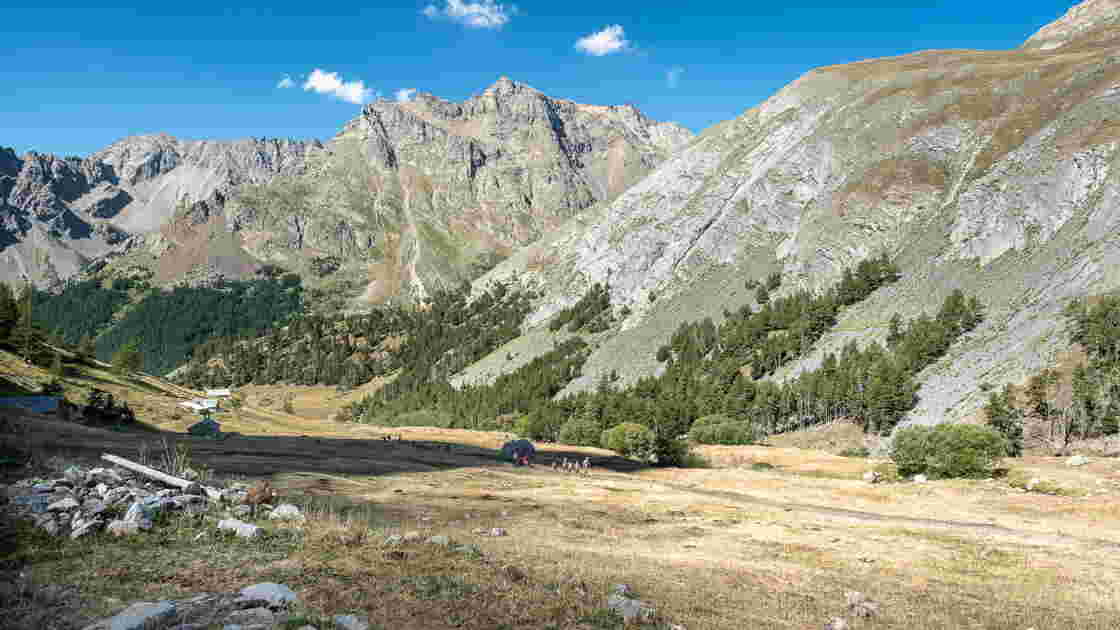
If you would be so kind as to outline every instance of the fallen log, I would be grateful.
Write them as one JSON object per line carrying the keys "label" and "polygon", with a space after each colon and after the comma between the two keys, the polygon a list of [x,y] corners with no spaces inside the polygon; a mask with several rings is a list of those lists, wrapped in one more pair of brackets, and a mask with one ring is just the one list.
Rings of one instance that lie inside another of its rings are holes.
{"label": "fallen log", "polygon": [[[180,488],[186,488],[194,482],[173,476],[143,465],[131,461],[125,458],[105,453],[101,455],[101,459],[108,461],[122,467],[158,480],[166,484]],[[202,486],[208,497],[219,501],[223,496],[222,491],[206,486]]]}

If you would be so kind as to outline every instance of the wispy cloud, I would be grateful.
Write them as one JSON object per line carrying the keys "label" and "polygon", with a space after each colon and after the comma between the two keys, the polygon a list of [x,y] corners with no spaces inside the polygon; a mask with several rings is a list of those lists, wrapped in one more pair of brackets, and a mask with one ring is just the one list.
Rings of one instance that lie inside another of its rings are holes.
{"label": "wispy cloud", "polygon": [[306,91],[312,91],[322,94],[327,94],[344,101],[355,104],[363,104],[373,99],[375,95],[374,90],[365,87],[364,81],[358,80],[344,82],[337,73],[325,71],[315,68],[302,87]]}
{"label": "wispy cloud", "polygon": [[666,82],[669,88],[676,89],[679,85],[681,77],[684,73],[684,67],[676,66],[667,71],[666,76]]}
{"label": "wispy cloud", "polygon": [[577,40],[574,48],[592,56],[603,56],[624,51],[631,47],[631,42],[625,39],[625,35],[623,27],[619,25],[610,25],[597,32],[591,34]]}
{"label": "wispy cloud", "polygon": [[477,2],[464,2],[460,0],[446,0],[442,9],[431,3],[423,9],[422,13],[432,19],[445,18],[472,28],[500,29],[519,13],[516,5],[499,4],[492,0],[481,0]]}
{"label": "wispy cloud", "polygon": [[286,75],[277,83],[276,88],[290,88],[295,87],[295,83],[290,76]]}
{"label": "wispy cloud", "polygon": [[403,88],[395,91],[395,98],[397,102],[408,102],[412,100],[417,90],[414,88]]}

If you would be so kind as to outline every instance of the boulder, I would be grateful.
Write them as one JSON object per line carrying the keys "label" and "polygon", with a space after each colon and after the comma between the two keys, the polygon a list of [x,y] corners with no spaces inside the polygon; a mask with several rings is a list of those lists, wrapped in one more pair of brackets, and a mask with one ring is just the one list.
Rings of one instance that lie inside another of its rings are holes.
{"label": "boulder", "polygon": [[254,538],[260,535],[261,531],[260,527],[235,519],[226,519],[219,521],[217,526],[220,531],[233,531],[237,536],[245,538]]}
{"label": "boulder", "polygon": [[161,601],[159,602],[138,602],[129,606],[119,613],[101,622],[88,626],[83,630],[145,630],[156,626],[174,616],[176,612],[175,602],[169,601]]}
{"label": "boulder", "polygon": [[253,600],[257,599],[267,601],[272,608],[278,608],[298,603],[299,599],[296,593],[286,585],[275,583],[259,583],[243,588],[240,592],[240,600]]}
{"label": "boulder", "polygon": [[345,615],[334,615],[333,620],[334,624],[338,630],[370,630],[370,625],[367,617],[350,614]]}
{"label": "boulder", "polygon": [[298,506],[286,503],[278,506],[269,513],[269,519],[276,520],[302,520],[306,518]]}

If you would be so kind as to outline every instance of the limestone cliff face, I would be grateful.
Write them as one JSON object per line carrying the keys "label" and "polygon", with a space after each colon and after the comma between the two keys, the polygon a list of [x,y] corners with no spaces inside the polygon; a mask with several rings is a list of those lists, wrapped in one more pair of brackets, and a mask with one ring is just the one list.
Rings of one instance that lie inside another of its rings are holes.
{"label": "limestone cliff face", "polygon": [[631,106],[592,106],[550,97],[530,87],[502,78],[479,95],[456,104],[423,92],[410,102],[379,101],[368,105],[310,162],[306,176],[242,190],[227,206],[226,220],[250,234],[248,250],[261,259],[298,267],[301,261],[329,255],[344,260],[343,270],[337,275],[362,290],[366,303],[397,296],[421,297],[437,286],[452,286],[465,279],[491,255],[502,255],[530,241],[592,204],[615,198],[693,138],[690,132],[676,124],[651,121]]}
{"label": "limestone cliff face", "polygon": [[513,277],[547,292],[530,321],[536,326],[580,297],[592,282],[609,282],[613,304],[631,309],[619,331],[605,339],[573,388],[586,388],[615,368],[627,381],[658,369],[652,354],[678,324],[752,301],[742,283],[780,269],[785,288],[822,287],[834,282],[843,268],[885,251],[903,266],[905,279],[845,313],[836,332],[823,339],[819,352],[785,371],[780,378],[817,365],[822,352],[855,337],[863,342],[883,337],[891,315],[930,312],[955,287],[978,295],[991,309],[986,324],[923,375],[922,402],[911,419],[929,421],[967,415],[983,402],[977,384],[1019,381],[1052,359],[1062,342],[1060,310],[1070,298],[1120,288],[1120,245],[1113,236],[1120,224],[1120,37],[1120,2],[1093,0],[1078,6],[1016,51],[932,51],[813,70],[738,118],[713,127],[607,206],[578,218],[555,235],[521,252],[482,279]]}
{"label": "limestone cliff face", "polygon": [[256,139],[228,142],[184,141],[165,135],[128,137],[87,158],[61,158],[32,152],[19,159],[10,149],[0,150],[0,280],[15,281],[26,277],[43,286],[71,276],[94,258],[125,252],[139,241],[133,236],[157,232],[170,223],[177,208],[208,215],[220,209],[227,195],[242,184],[266,182],[278,176],[291,176],[302,172],[308,152],[322,148],[319,143]]}

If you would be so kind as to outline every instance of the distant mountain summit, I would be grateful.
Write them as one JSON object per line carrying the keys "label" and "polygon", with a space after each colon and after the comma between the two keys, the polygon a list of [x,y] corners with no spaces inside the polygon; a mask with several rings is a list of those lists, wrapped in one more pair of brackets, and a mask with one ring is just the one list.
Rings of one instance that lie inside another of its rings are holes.
{"label": "distant mountain summit", "polygon": [[379,100],[368,105],[328,143],[282,140],[188,141],[162,135],[128,137],[85,159],[61,159],[33,154],[18,159],[9,149],[0,154],[0,278],[11,280],[27,275],[42,286],[70,276],[93,260],[112,269],[151,271],[159,282],[247,275],[265,263],[297,271],[330,285],[331,291],[368,303],[399,296],[423,297],[432,286],[450,286],[474,276],[500,258],[595,203],[613,199],[690,141],[693,134],[677,124],[652,121],[632,106],[592,106],[554,98],[503,76],[479,95],[458,104],[422,92],[409,102]]}

